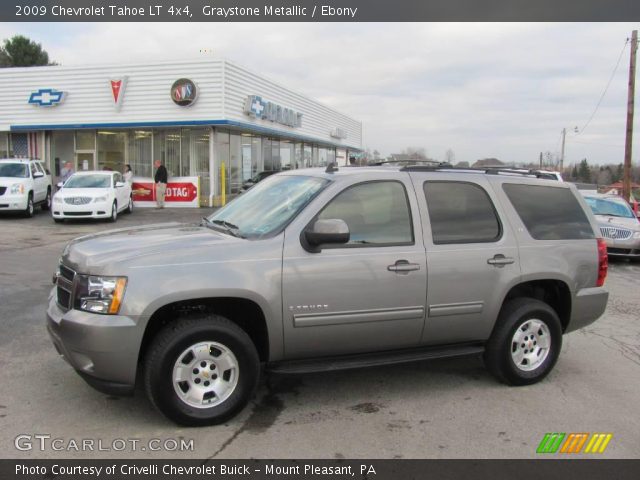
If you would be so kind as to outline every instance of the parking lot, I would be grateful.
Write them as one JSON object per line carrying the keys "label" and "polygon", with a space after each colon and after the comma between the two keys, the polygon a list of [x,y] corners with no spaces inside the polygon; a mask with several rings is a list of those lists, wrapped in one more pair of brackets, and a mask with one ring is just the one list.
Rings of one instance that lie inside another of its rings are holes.
{"label": "parking lot", "polygon": [[[55,225],[48,214],[39,211],[33,219],[0,216],[0,381],[0,458],[30,458],[35,452],[15,449],[16,436],[44,434],[61,440],[62,452],[49,448],[36,454],[41,458],[129,458],[133,457],[262,458],[532,458],[545,432],[606,432],[614,435],[604,455],[608,458],[640,458],[640,416],[637,411],[640,391],[640,263],[611,261],[607,283],[611,293],[606,315],[586,329],[567,335],[557,367],[543,383],[513,389],[497,383],[484,369],[481,358],[475,357],[320,374],[264,377],[256,399],[239,416],[222,426],[193,429],[177,427],[153,410],[140,388],[132,399],[106,396],[91,389],[56,353],[46,333],[44,317],[51,280],[59,255],[68,240],[86,233],[114,228],[114,224],[99,222],[69,222]],[[99,450],[76,452],[68,443],[84,439],[100,440],[105,447],[113,446],[116,439],[139,439],[142,446],[152,439],[194,439],[192,451]],[[120,216],[115,228],[169,221],[196,222],[210,209],[136,209],[133,214]]]}

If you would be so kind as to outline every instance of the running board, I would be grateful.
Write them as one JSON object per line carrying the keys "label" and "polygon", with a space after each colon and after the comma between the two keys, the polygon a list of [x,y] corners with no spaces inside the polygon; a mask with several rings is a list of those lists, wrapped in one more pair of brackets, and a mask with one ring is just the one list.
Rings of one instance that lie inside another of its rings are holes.
{"label": "running board", "polygon": [[472,345],[465,344],[460,346],[429,347],[370,353],[341,356],[325,357],[311,359],[276,362],[267,365],[267,371],[274,373],[289,374],[296,374],[320,372],[362,368],[384,365],[397,364],[433,359],[446,358],[484,353],[484,346],[476,344]]}

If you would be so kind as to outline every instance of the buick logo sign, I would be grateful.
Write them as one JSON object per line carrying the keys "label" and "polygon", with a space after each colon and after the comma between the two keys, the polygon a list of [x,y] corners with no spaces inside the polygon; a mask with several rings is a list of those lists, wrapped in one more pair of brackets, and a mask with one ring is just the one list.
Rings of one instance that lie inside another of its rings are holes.
{"label": "buick logo sign", "polygon": [[171,97],[174,103],[180,106],[189,106],[196,102],[198,91],[196,84],[189,79],[181,78],[174,82],[171,88]]}

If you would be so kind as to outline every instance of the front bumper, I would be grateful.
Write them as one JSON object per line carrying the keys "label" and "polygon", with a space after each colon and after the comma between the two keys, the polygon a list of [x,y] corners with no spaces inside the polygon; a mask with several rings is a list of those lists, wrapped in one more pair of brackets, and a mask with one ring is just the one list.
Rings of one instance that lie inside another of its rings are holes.
{"label": "front bumper", "polygon": [[142,337],[137,322],[130,317],[118,315],[102,315],[76,310],[63,311],[57,303],[55,289],[50,293],[47,314],[47,330],[57,351],[91,386],[102,392],[117,395],[125,395],[132,394],[134,390],[139,350]]}
{"label": "front bumper", "polygon": [[574,299],[571,311],[571,317],[566,330],[567,333],[584,327],[592,323],[600,317],[606,309],[609,293],[604,287],[595,287],[591,288],[584,288],[578,291]]}
{"label": "front bumper", "polygon": [[74,205],[68,204],[64,203],[52,203],[52,214],[54,218],[65,219],[87,218],[100,219],[109,218],[111,215],[111,204],[104,202],[97,203],[93,202],[83,205]]}
{"label": "front bumper", "polygon": [[640,258],[640,239],[631,237],[631,238],[625,240],[605,238],[605,242],[607,246],[608,255],[615,257],[619,257]]}
{"label": "front bumper", "polygon": [[0,211],[19,211],[26,210],[28,198],[27,194],[10,194],[6,193],[0,196]]}

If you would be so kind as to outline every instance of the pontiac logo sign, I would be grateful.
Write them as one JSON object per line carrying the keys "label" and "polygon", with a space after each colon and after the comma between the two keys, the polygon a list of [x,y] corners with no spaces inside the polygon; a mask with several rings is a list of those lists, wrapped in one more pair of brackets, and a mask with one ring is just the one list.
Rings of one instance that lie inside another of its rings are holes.
{"label": "pontiac logo sign", "polygon": [[123,76],[116,79],[110,79],[109,82],[111,89],[112,97],[114,101],[116,111],[120,110],[124,96],[128,78],[127,76]]}
{"label": "pontiac logo sign", "polygon": [[43,107],[49,107],[56,106],[62,103],[66,96],[66,92],[60,91],[50,88],[43,88],[31,93],[28,102],[30,104]]}
{"label": "pontiac logo sign", "polygon": [[180,106],[189,106],[196,102],[198,91],[197,86],[191,79],[181,78],[174,82],[171,88],[171,97],[174,103]]}
{"label": "pontiac logo sign", "polygon": [[301,127],[303,114],[289,108],[276,104],[272,102],[263,100],[260,96],[250,94],[245,102],[244,112],[248,115],[254,118],[262,119],[292,127]]}

